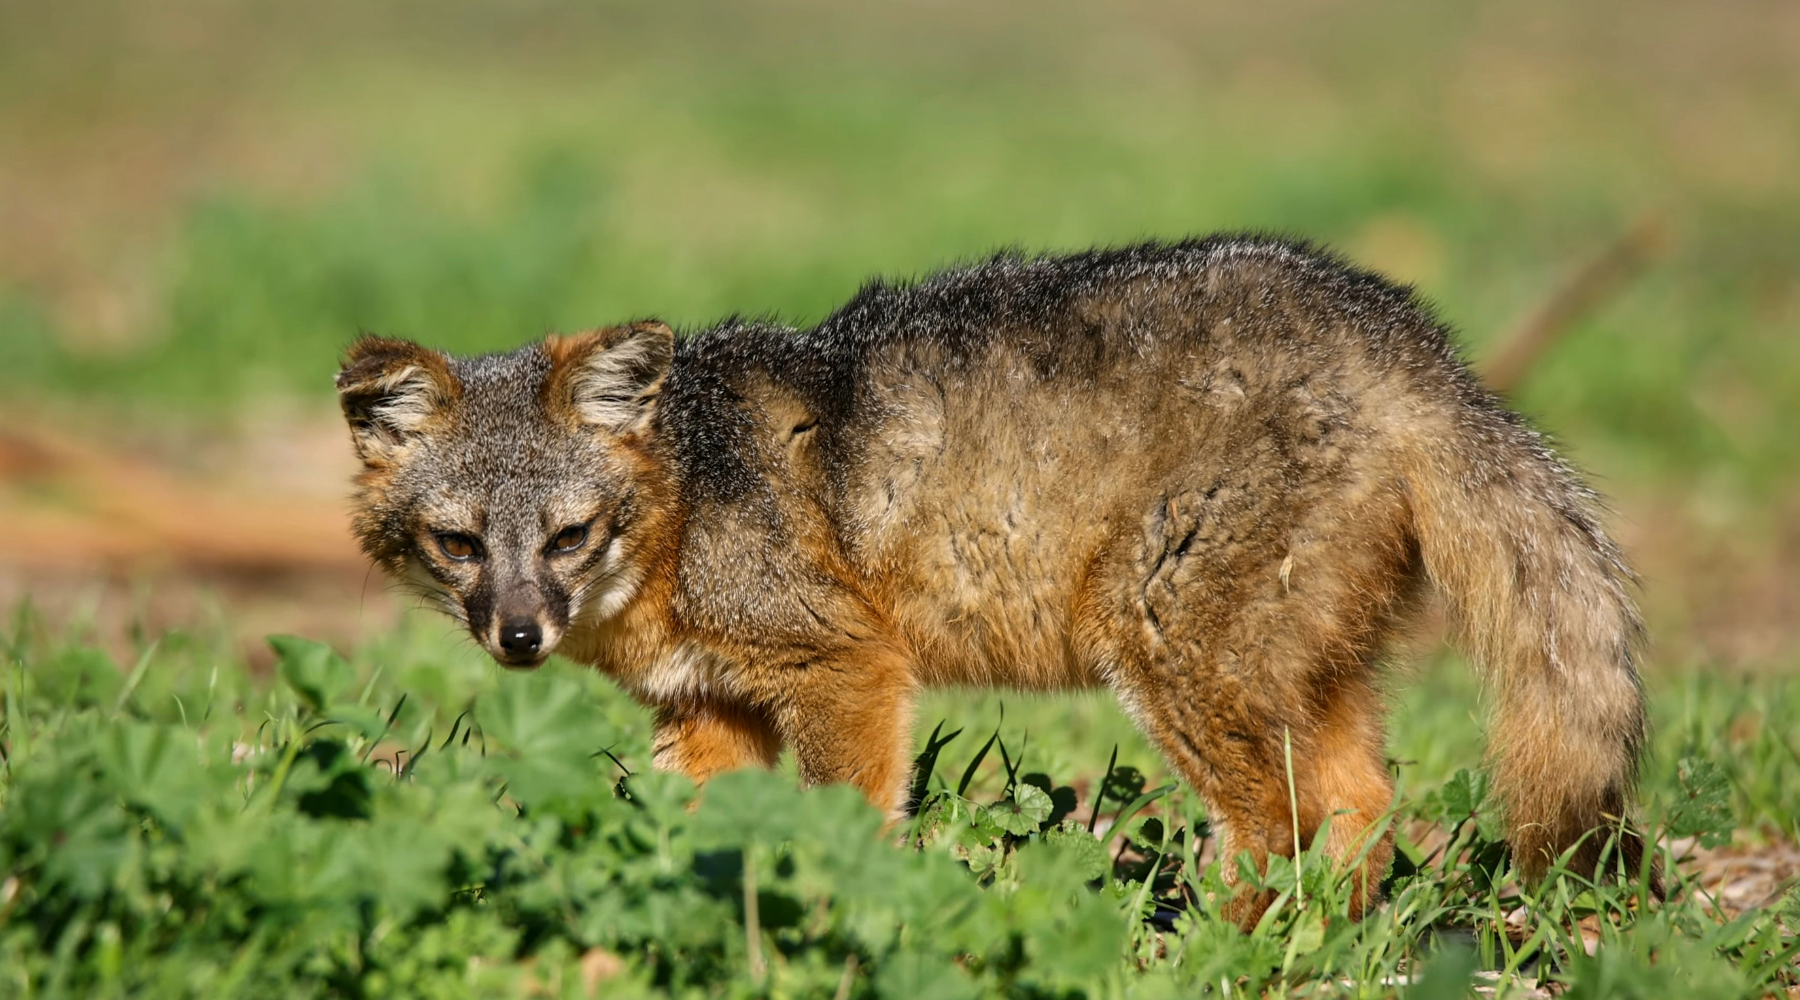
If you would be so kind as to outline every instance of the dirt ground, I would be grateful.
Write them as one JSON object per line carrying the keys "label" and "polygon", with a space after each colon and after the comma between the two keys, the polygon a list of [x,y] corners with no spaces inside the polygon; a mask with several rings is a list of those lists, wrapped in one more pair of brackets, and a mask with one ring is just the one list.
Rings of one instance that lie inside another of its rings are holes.
{"label": "dirt ground", "polygon": [[13,423],[0,433],[0,606],[12,608],[27,600],[54,628],[82,623],[123,659],[139,636],[179,628],[223,633],[253,660],[263,656],[262,636],[289,631],[347,644],[393,624],[404,605],[356,548],[348,530],[345,498],[355,463],[339,427],[316,420],[221,440],[167,440],[126,452]]}

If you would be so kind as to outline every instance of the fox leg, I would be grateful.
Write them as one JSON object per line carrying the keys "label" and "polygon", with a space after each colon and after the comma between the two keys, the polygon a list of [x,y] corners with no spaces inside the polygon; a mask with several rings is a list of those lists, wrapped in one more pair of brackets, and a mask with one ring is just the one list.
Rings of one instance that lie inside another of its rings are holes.
{"label": "fox leg", "polygon": [[[1120,697],[1170,763],[1205,800],[1219,838],[1223,875],[1228,884],[1239,881],[1238,856],[1245,851],[1260,872],[1271,855],[1293,856],[1295,841],[1307,849],[1327,819],[1331,820],[1324,849],[1349,881],[1350,915],[1358,919],[1374,900],[1393,853],[1391,830],[1371,845],[1368,839],[1391,804],[1394,783],[1386,770],[1381,705],[1366,662],[1336,663],[1280,658],[1258,662],[1225,654],[1224,662],[1196,653],[1191,662],[1172,657],[1119,675]],[[1226,906],[1227,915],[1248,929],[1261,917],[1273,896],[1239,889]]]}
{"label": "fox leg", "polygon": [[775,715],[781,735],[794,752],[800,775],[808,784],[847,783],[855,785],[876,806],[893,819],[902,811],[911,774],[910,752],[914,683],[906,659],[897,652],[861,650],[827,660],[813,660],[801,668],[808,676],[787,694]]}
{"label": "fox leg", "polygon": [[1295,772],[1303,836],[1315,831],[1330,818],[1325,850],[1348,879],[1351,919],[1358,919],[1376,899],[1394,853],[1392,829],[1384,830],[1372,845],[1369,840],[1393,802],[1394,784],[1385,762],[1385,744],[1380,695],[1364,675],[1341,682],[1316,705],[1317,726],[1304,759],[1296,751]]}
{"label": "fox leg", "polygon": [[1253,927],[1273,898],[1240,885],[1239,858],[1246,853],[1257,871],[1265,871],[1269,855],[1293,855],[1292,815],[1285,777],[1283,727],[1250,697],[1191,699],[1184,690],[1192,685],[1175,686],[1181,696],[1171,697],[1170,688],[1141,680],[1120,686],[1121,699],[1172,766],[1202,796],[1219,842],[1222,875],[1235,888],[1224,915],[1246,929]]}
{"label": "fox leg", "polygon": [[[1232,490],[1174,491],[1149,509],[1141,540],[1127,533],[1107,572],[1094,575],[1079,634],[1089,638],[1092,659],[1111,665],[1111,684],[1170,763],[1206,801],[1220,838],[1224,877],[1235,881],[1242,851],[1264,872],[1269,857],[1305,848],[1329,819],[1324,848],[1350,882],[1352,914],[1359,916],[1372,902],[1393,850],[1386,835],[1372,845],[1367,838],[1389,806],[1393,786],[1385,768],[1380,700],[1373,685],[1374,663],[1398,625],[1413,613],[1424,578],[1409,530],[1408,497],[1380,474],[1346,466],[1327,475],[1298,463]],[[1247,929],[1262,917],[1273,897],[1239,886],[1224,911]]]}
{"label": "fox leg", "polygon": [[776,765],[781,748],[781,739],[765,715],[754,708],[717,702],[658,708],[653,731],[653,764],[660,769],[682,772],[701,782],[718,773],[754,764],[767,768]]}

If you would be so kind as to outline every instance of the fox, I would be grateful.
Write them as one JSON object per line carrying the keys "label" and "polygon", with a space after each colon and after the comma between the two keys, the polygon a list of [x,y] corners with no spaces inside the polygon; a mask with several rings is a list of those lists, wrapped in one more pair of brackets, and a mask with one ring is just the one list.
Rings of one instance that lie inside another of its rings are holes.
{"label": "fox", "polygon": [[[730,768],[773,765],[788,748],[805,783],[850,783],[892,818],[903,812],[910,780],[914,701],[923,688],[1107,689],[1204,804],[1225,858],[1289,856],[1315,839],[1349,880],[1353,919],[1376,903],[1395,848],[1385,822],[1396,792],[1385,748],[1385,666],[1437,593],[1454,643],[1477,667],[1491,696],[1489,766],[1516,871],[1537,880],[1557,861],[1584,872],[1646,864],[1630,813],[1647,724],[1638,666],[1644,634],[1625,557],[1601,527],[1601,498],[1462,361],[1449,329],[1416,293],[1310,243],[1257,235],[1226,234],[1054,255],[1009,251],[910,280],[872,280],[822,321],[805,328],[737,317],[679,334],[655,318],[544,339],[508,352],[460,358],[408,341],[365,334],[349,348],[335,383],[357,457],[352,529],[372,562],[447,613],[504,667],[535,668],[554,652],[601,670],[653,711],[653,765],[704,780]],[[1228,915],[1250,927],[1270,903],[1226,866]]]}

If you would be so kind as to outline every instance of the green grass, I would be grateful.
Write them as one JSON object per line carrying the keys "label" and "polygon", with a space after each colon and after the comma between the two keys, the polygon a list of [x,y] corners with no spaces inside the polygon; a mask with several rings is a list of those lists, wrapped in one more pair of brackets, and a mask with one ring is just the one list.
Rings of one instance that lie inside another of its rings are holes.
{"label": "green grass", "polygon": [[[897,836],[847,788],[800,791],[790,772],[719,777],[699,798],[686,779],[647,771],[648,715],[597,674],[557,661],[535,674],[505,673],[430,626],[409,626],[344,659],[323,645],[280,639],[276,674],[259,677],[205,639],[173,633],[145,647],[130,668],[21,612],[7,641],[0,806],[0,994],[23,996],[584,996],[583,971],[605,970],[604,996],[1460,996],[1472,969],[1564,982],[1573,996],[1755,997],[1796,984],[1800,903],[1726,920],[1673,869],[1674,899],[1649,902],[1638,879],[1597,887],[1565,872],[1526,892],[1511,884],[1477,760],[1474,689],[1453,663],[1431,665],[1399,695],[1393,742],[1403,793],[1391,818],[1402,839],[1388,904],[1358,924],[1344,920],[1345,888],[1312,853],[1263,876],[1280,901],[1249,935],[1219,919],[1220,865],[1198,866],[1205,812],[1102,702],[1005,698],[935,695],[922,716],[962,735],[922,747],[921,811]],[[1708,842],[1800,833],[1800,759],[1779,720],[1800,712],[1800,681],[1691,675],[1655,685],[1656,745],[1645,777],[1644,812],[1655,830]],[[1447,848],[1428,854],[1413,841],[1424,822],[1450,834]],[[1575,927],[1597,914],[1601,948],[1587,957]],[[1531,915],[1509,936],[1503,919],[1523,905]]]}

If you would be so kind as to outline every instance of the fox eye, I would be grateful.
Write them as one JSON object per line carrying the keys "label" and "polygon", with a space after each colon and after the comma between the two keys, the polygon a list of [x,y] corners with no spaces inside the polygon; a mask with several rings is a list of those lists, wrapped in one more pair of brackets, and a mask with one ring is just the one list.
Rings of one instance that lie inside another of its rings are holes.
{"label": "fox eye", "polygon": [[445,556],[456,561],[466,561],[476,557],[478,550],[478,543],[468,536],[451,533],[436,534],[437,544]]}
{"label": "fox eye", "polygon": [[552,553],[564,553],[571,552],[581,547],[588,538],[588,527],[584,525],[575,525],[563,529],[552,540],[549,548]]}

